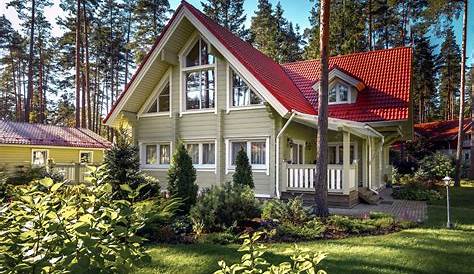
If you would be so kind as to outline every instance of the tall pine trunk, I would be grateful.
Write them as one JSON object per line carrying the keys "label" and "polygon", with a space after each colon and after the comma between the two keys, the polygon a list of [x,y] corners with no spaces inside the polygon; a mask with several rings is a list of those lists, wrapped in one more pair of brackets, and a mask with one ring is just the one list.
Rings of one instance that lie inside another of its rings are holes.
{"label": "tall pine trunk", "polygon": [[465,77],[466,55],[466,47],[467,27],[467,23],[468,7],[467,0],[463,0],[464,5],[463,28],[462,40],[461,75],[460,91],[459,114],[458,132],[457,141],[456,161],[455,174],[455,181],[454,185],[460,187],[460,177],[462,157],[463,128],[464,114]]}
{"label": "tall pine trunk", "polygon": [[42,123],[44,123],[45,118],[44,111],[44,102],[43,100],[44,96],[43,92],[44,82],[43,83],[44,75],[44,69],[43,62],[44,64],[43,52],[42,37],[41,39],[41,35],[38,40],[39,48],[38,47],[39,52],[39,56],[40,60],[38,68],[38,111],[37,122]]}
{"label": "tall pine trunk", "polygon": [[471,128],[470,153],[470,179],[474,181],[474,66],[472,66],[471,69],[471,120]]}
{"label": "tall pine trunk", "polygon": [[76,26],[75,56],[75,73],[76,71],[75,80],[76,89],[75,96],[76,94],[75,103],[75,125],[77,128],[81,127],[81,108],[80,104],[81,86],[81,79],[80,75],[81,71],[80,46],[80,26],[81,24],[80,19],[81,15],[80,12],[81,8],[81,4],[80,0],[76,0]]}
{"label": "tall pine trunk", "polygon": [[87,11],[85,1],[83,3],[84,29],[84,36],[85,58],[85,76],[84,80],[85,84],[85,90],[87,109],[87,128],[90,129],[92,128],[92,119],[91,106],[90,83],[90,75],[89,52],[89,46],[88,35],[89,21],[87,15]]}
{"label": "tall pine trunk", "polygon": [[35,17],[35,0],[32,0],[31,5],[31,16],[30,37],[29,46],[28,69],[28,87],[26,99],[25,110],[25,122],[29,122],[30,120],[30,113],[32,105],[33,89],[33,63],[34,51],[33,49],[34,45],[34,41]]}
{"label": "tall pine trunk", "polygon": [[314,211],[317,216],[323,217],[327,217],[329,214],[327,202],[327,164],[328,140],[327,140],[328,124],[328,58],[329,51],[328,49],[330,6],[330,0],[321,0],[320,5],[320,52],[321,56],[320,60],[321,72],[318,99],[317,153],[317,157],[315,183],[315,204]]}

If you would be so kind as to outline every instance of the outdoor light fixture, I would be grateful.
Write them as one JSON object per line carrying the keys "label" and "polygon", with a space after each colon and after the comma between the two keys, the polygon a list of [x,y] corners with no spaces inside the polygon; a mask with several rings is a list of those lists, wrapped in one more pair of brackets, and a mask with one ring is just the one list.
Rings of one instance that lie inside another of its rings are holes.
{"label": "outdoor light fixture", "polygon": [[448,175],[441,180],[443,180],[446,187],[446,191],[447,205],[447,228],[451,228],[450,213],[450,209],[449,192],[449,187],[451,183],[452,179]]}

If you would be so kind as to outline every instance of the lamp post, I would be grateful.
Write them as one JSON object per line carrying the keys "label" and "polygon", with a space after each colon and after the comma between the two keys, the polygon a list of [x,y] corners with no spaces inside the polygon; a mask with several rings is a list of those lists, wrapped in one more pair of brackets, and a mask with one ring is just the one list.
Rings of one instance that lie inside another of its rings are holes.
{"label": "lamp post", "polygon": [[451,228],[450,213],[450,209],[449,192],[449,187],[451,183],[452,180],[453,179],[448,176],[447,176],[443,178],[444,183],[446,187],[447,201],[447,228]]}

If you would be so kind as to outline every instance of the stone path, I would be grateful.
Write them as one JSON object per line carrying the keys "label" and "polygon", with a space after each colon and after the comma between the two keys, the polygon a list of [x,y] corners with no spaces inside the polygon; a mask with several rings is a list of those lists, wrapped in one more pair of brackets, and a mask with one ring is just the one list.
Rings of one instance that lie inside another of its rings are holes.
{"label": "stone path", "polygon": [[384,212],[392,215],[396,218],[402,220],[406,220],[413,221],[421,223],[426,219],[427,215],[427,205],[425,201],[420,201],[394,200],[391,195],[391,189],[384,189],[379,193],[383,200],[377,205],[370,205],[361,203],[350,209],[344,208],[330,208],[329,210],[331,214],[335,214],[355,216],[365,216],[372,212]]}

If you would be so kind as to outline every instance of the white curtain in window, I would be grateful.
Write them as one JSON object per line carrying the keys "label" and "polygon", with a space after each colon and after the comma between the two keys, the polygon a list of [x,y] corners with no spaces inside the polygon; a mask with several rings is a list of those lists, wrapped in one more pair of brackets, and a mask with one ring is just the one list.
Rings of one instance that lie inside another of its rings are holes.
{"label": "white curtain in window", "polygon": [[251,142],[251,164],[253,164],[264,165],[266,160],[266,143],[264,142]]}

